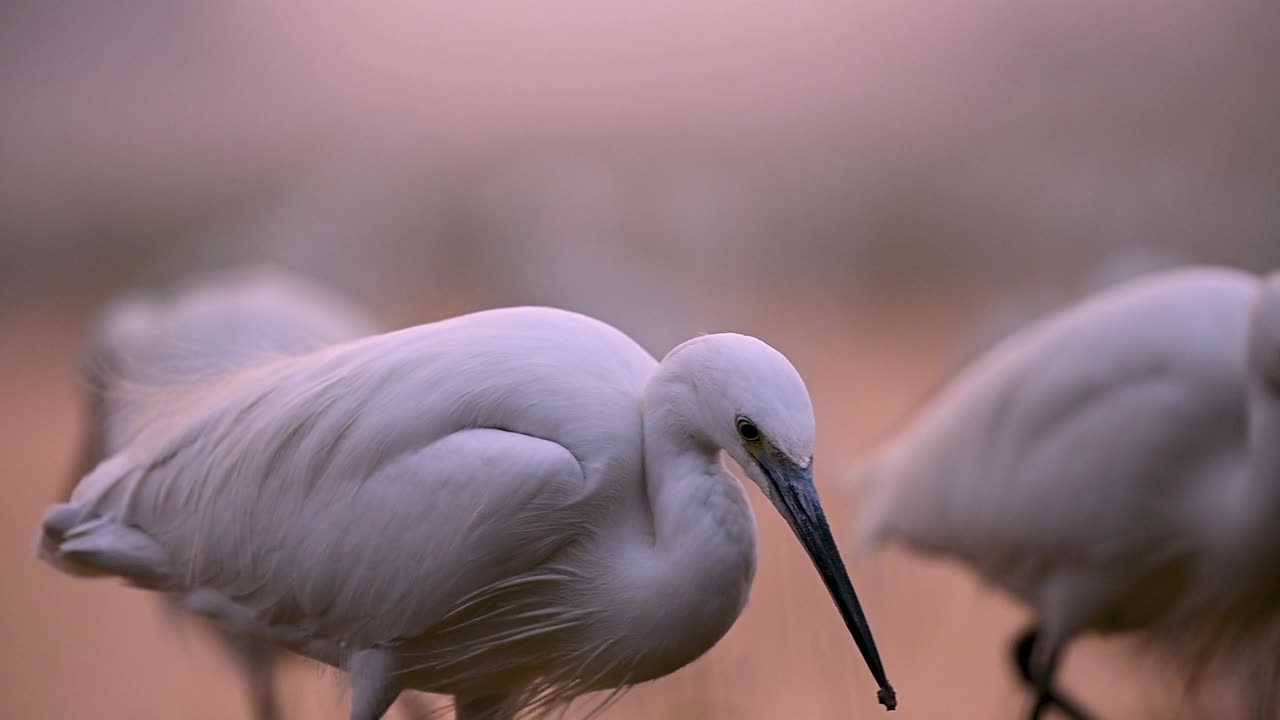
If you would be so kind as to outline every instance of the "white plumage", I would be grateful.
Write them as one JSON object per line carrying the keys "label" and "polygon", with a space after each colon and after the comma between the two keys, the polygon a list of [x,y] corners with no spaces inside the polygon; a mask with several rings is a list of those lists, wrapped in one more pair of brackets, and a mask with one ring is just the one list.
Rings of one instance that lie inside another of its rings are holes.
{"label": "white plumage", "polygon": [[1230,270],[1202,268],[1158,274],[1105,292],[1023,330],[985,354],[948,384],[918,416],[862,469],[865,501],[860,527],[864,542],[890,541],[966,563],[991,584],[1013,594],[1035,610],[1038,624],[1017,644],[1022,673],[1040,689],[1033,717],[1052,703],[1079,717],[1084,712],[1050,688],[1050,676],[1060,649],[1079,632],[1148,629],[1150,637],[1190,656],[1201,656],[1214,645],[1243,642],[1268,619],[1277,599],[1272,569],[1280,540],[1280,274],[1265,279]]}
{"label": "white plumage", "polygon": [[135,438],[81,481],[70,502],[48,511],[40,546],[41,557],[72,574],[113,574],[181,598],[195,611],[348,671],[353,685],[352,720],[376,719],[405,687],[453,694],[462,718],[507,718],[523,708],[543,710],[591,690],[618,688],[670,674],[711,648],[743,610],[755,568],[755,528],[743,490],[720,462],[723,449],[770,498],[806,546],[892,708],[895,701],[811,483],[815,420],[799,374],[781,354],[755,338],[729,334],[702,336],[677,347],[660,363],[616,329],[581,315],[544,308],[515,308],[482,312],[321,349],[305,356],[280,359],[166,393],[166,401],[148,407]]}
{"label": "white plumage", "polygon": [[1070,292],[1044,287],[1018,289],[997,295],[982,312],[975,327],[963,339],[956,357],[955,368],[959,369],[996,344],[1052,312],[1073,302],[1144,275],[1171,270],[1186,264],[1178,254],[1151,247],[1135,246],[1122,249],[1108,255],[1073,284]]}
{"label": "white plumage", "polygon": [[247,267],[192,275],[164,294],[135,293],[110,302],[93,321],[81,366],[91,413],[74,482],[102,459],[124,447],[139,427],[135,417],[147,404],[164,403],[168,391],[228,374],[274,358],[302,355],[322,347],[376,333],[380,328],[362,309],[312,282],[271,267]]}

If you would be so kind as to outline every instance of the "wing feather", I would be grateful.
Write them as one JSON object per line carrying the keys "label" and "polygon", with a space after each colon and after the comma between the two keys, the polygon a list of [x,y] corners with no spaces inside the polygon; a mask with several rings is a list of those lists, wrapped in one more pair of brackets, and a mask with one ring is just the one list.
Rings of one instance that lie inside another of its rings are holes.
{"label": "wing feather", "polygon": [[[180,593],[215,592],[241,608],[249,608],[265,629],[274,626],[363,648],[414,639],[449,621],[470,599],[523,582],[537,582],[539,569],[585,527],[581,504],[585,483],[581,467],[572,454],[554,442],[499,429],[461,430],[384,463],[366,478],[341,486],[317,484],[308,492],[267,494],[258,491],[269,485],[246,478],[209,485],[221,492],[194,494],[169,485],[183,483],[183,473],[159,473],[120,472],[118,464],[107,463],[85,481],[74,501],[91,508],[89,523],[112,517],[112,528],[138,528],[162,548],[181,576],[176,580]],[[101,473],[118,472],[114,481]],[[75,557],[82,565],[93,558]]]}

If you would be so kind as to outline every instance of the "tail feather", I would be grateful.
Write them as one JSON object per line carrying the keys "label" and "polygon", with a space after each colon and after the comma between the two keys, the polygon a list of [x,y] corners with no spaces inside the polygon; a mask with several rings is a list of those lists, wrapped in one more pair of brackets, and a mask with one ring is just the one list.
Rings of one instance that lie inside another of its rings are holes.
{"label": "tail feather", "polygon": [[44,538],[59,541],[87,518],[89,513],[85,508],[68,503],[58,503],[50,507],[46,512],[42,526],[44,533]]}
{"label": "tail feather", "polygon": [[38,555],[56,568],[74,576],[118,576],[137,586],[160,590],[169,584],[172,576],[170,559],[167,552],[149,536],[143,532],[98,515],[79,505],[64,503],[54,505],[46,512],[38,547]]}

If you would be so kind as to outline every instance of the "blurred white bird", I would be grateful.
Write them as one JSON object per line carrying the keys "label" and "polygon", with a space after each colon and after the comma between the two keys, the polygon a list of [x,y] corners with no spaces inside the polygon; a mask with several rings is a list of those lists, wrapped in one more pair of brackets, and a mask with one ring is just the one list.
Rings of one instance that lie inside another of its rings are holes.
{"label": "blurred white bird", "polygon": [[959,349],[954,367],[959,370],[992,346],[1069,303],[1100,292],[1116,285],[1153,273],[1170,270],[1186,264],[1179,254],[1161,248],[1135,246],[1121,249],[1107,256],[1082,277],[1071,293],[1044,287],[1016,290],[1000,294],[993,300],[980,317],[977,325],[967,336]]}
{"label": "blurred white bird", "polygon": [[783,514],[813,560],[880,688],[879,700],[891,710],[897,703],[824,516],[812,478],[815,431],[811,402],[801,377],[784,356],[757,339],[730,333],[688,340],[659,363],[622,332],[585,316],[546,308],[513,308],[476,313],[279,360],[168,393],[172,399],[140,421],[141,432],[79,483],[69,503],[53,506],[46,515],[39,550],[43,558],[72,575],[112,575],[180,598],[195,611],[347,671],[353,687],[351,720],[379,719],[403,688],[453,694],[462,720],[506,718],[546,710],[593,690],[617,689],[670,674],[703,654],[723,636],[744,608],[756,565],[755,525],[742,488],[721,462],[723,449]]}
{"label": "blurred white bird", "polygon": [[[291,357],[377,332],[377,326],[362,310],[325,289],[291,274],[262,266],[201,274],[178,285],[166,296],[138,294],[110,303],[94,322],[82,363],[89,411],[80,454],[68,492],[103,459],[123,449],[141,429],[141,419],[169,397],[165,390],[205,381],[283,357]],[[271,720],[281,717],[273,681],[281,652],[267,642],[232,632],[219,634],[248,681],[256,719]],[[405,711],[420,716],[424,709],[406,706]]]}
{"label": "blurred white bird", "polygon": [[864,544],[889,541],[968,564],[987,582],[1019,598],[1036,612],[1035,624],[1014,643],[1021,678],[1037,691],[1032,718],[1053,704],[1073,718],[1085,712],[1052,688],[1052,677],[1061,649],[1079,633],[1147,630],[1144,638],[1199,659],[1214,644],[1245,643],[1279,605],[1274,570],[1280,543],[1280,273],[1265,279],[1231,270],[1200,268],[1158,274],[1101,294],[1022,331],[989,351],[942,389],[933,402],[859,471],[865,500],[859,527]]}

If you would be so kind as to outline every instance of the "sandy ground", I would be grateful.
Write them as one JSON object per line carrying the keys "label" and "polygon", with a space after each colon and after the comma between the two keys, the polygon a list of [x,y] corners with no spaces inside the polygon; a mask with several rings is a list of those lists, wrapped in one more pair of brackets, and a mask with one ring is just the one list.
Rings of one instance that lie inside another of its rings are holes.
{"label": "sandy ground", "polygon": [[[10,307],[0,312],[0,478],[5,484],[0,513],[0,719],[231,718],[248,716],[242,689],[218,649],[197,626],[171,623],[153,598],[110,581],[73,581],[36,562],[31,551],[33,534],[45,505],[53,499],[70,465],[79,418],[72,370],[79,315]],[[815,573],[779,518],[753,492],[761,533],[760,571],[749,607],[727,638],[703,659],[675,675],[632,691],[607,716],[613,718],[865,718],[879,716],[874,687]],[[902,704],[897,718],[1018,718],[1026,703],[1005,665],[1006,642],[1026,616],[1001,596],[985,590],[963,571],[892,552],[854,562],[853,573]],[[945,361],[956,323],[935,317],[838,319],[848,336],[834,337],[822,327],[833,318],[813,317],[809,327],[788,322],[769,338],[785,349],[806,376],[820,417],[819,481],[838,535],[849,548],[855,515],[852,500],[841,488],[841,468],[889,430],[924,393]],[[1069,655],[1064,680],[1109,717],[1160,717],[1154,681],[1134,667],[1121,645],[1086,640]],[[347,704],[339,676],[299,660],[287,670],[281,693],[290,718],[342,718]]]}

